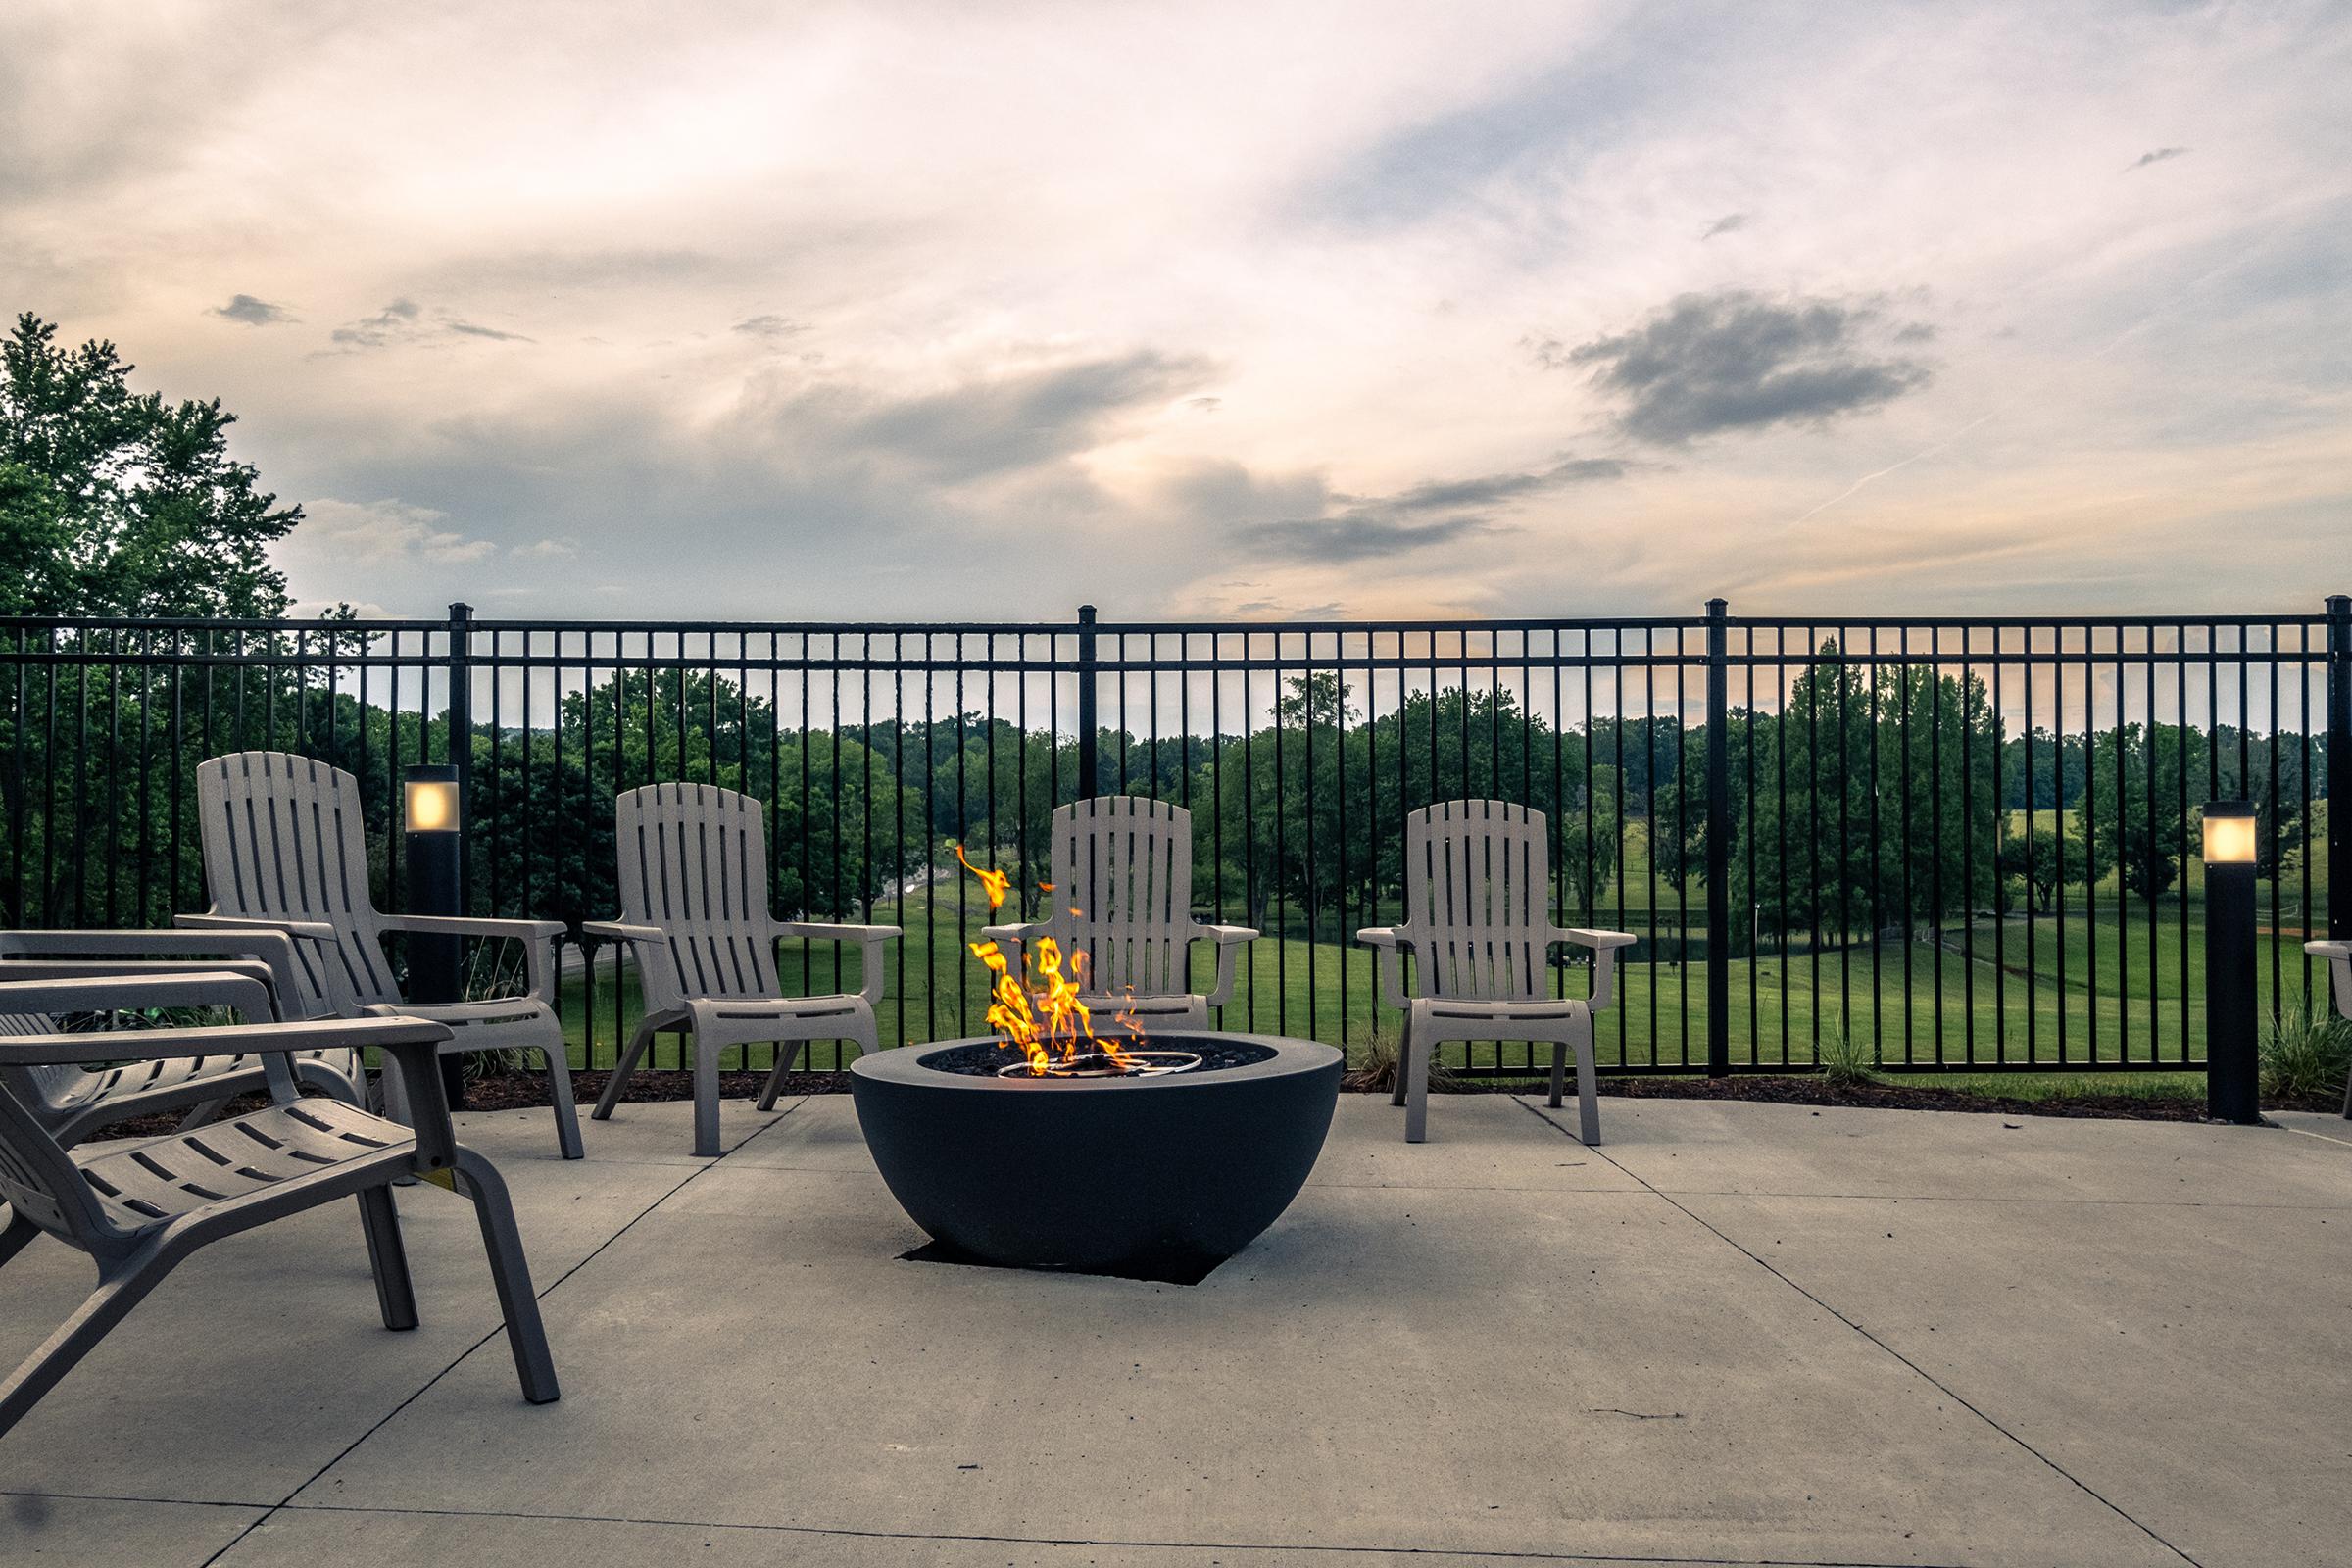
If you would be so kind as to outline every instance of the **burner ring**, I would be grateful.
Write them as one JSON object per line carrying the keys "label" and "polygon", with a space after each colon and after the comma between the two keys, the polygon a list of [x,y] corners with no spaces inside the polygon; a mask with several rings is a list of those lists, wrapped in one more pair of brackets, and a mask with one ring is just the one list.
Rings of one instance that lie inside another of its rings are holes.
{"label": "burner ring", "polygon": [[1045,1074],[1034,1073],[1026,1062],[1009,1063],[997,1071],[1000,1078],[1093,1078],[1154,1077],[1189,1071],[1200,1065],[1200,1056],[1193,1053],[1159,1050],[1129,1050],[1120,1054],[1140,1065],[1131,1070],[1119,1066],[1107,1053],[1087,1053],[1052,1065]]}

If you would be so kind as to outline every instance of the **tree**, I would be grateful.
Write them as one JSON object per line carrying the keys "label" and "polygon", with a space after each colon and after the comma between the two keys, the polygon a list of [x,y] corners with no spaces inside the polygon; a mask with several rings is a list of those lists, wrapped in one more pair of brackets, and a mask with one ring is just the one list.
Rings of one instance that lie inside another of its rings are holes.
{"label": "tree", "polygon": [[2024,893],[2029,913],[2046,913],[2054,906],[2058,891],[2069,879],[2062,837],[2055,829],[2035,823],[2025,832],[2011,837],[2003,848],[2003,863]]}
{"label": "tree", "polygon": [[255,466],[228,457],[225,431],[236,420],[217,400],[167,403],[159,393],[133,393],[114,344],[93,339],[71,351],[58,345],[55,325],[25,312],[0,349],[0,553],[14,569],[0,576],[0,612],[23,614],[271,617],[287,605],[283,575],[269,564],[267,548],[302,520],[302,510],[261,490]]}
{"label": "tree", "polygon": [[2089,768],[2076,809],[2077,836],[2086,845],[2097,876],[2119,871],[2123,888],[2133,896],[2152,899],[2170,891],[2179,879],[2191,822],[2183,813],[2178,780],[2202,769],[2201,742],[2173,725],[2144,726],[2134,721],[2093,734]]}

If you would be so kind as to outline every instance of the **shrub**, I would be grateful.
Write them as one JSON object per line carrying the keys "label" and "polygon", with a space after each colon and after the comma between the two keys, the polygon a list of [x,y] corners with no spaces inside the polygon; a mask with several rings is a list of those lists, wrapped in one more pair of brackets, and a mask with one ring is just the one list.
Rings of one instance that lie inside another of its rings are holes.
{"label": "shrub", "polygon": [[2265,1099],[2281,1100],[2332,1097],[2343,1092],[2348,1071],[2352,1071],[2352,1023],[2319,1007],[2297,1007],[2265,1026],[2260,1044],[2261,1088]]}
{"label": "shrub", "polygon": [[[1359,1062],[1347,1076],[1346,1083],[1351,1090],[1394,1093],[1399,1068],[1401,1039],[1397,1030],[1385,1025],[1375,1030],[1362,1048]],[[1432,1093],[1446,1093],[1458,1088],[1456,1076],[1440,1055],[1432,1055],[1429,1071],[1429,1088]]]}
{"label": "shrub", "polygon": [[1818,1052],[1820,1069],[1826,1083],[1834,1087],[1844,1087],[1875,1082],[1876,1053],[1842,1028],[1833,1025],[1823,1033]]}

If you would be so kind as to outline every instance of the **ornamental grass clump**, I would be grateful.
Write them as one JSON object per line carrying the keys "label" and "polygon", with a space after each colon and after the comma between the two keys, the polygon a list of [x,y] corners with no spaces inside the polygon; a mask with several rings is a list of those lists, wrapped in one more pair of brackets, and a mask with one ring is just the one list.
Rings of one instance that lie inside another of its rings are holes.
{"label": "ornamental grass clump", "polygon": [[1865,1045],[1842,1028],[1833,1025],[1824,1032],[1819,1047],[1818,1054],[1821,1073],[1826,1084],[1837,1088],[1851,1087],[1876,1082],[1876,1051]]}
{"label": "ornamental grass clump", "polygon": [[2328,1098],[2343,1093],[2348,1071],[2352,1071],[2352,1023],[2326,1010],[2298,1006],[2265,1026],[2260,1044],[2261,1088],[2264,1099],[2278,1102]]}
{"label": "ornamental grass clump", "polygon": [[[1364,1046],[1357,1065],[1346,1075],[1345,1084],[1348,1089],[1363,1092],[1394,1093],[1401,1056],[1401,1037],[1396,1030],[1384,1026],[1375,1030]],[[1458,1088],[1458,1078],[1440,1054],[1433,1054],[1429,1065],[1429,1088],[1432,1093],[1448,1093]]]}

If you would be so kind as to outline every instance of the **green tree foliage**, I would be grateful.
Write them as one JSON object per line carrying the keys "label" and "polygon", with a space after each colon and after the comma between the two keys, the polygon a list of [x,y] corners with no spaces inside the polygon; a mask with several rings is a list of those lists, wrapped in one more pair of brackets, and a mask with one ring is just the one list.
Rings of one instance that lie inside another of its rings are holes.
{"label": "green tree foliage", "polygon": [[1347,940],[1349,924],[1374,923],[1402,897],[1404,815],[1438,801],[1498,797],[1545,813],[1551,833],[1555,906],[1566,910],[1586,909],[1617,873],[1624,824],[1614,767],[1595,764],[1587,788],[1586,740],[1524,710],[1511,691],[1452,688],[1409,694],[1399,708],[1366,722],[1340,674],[1320,672],[1293,677],[1277,701],[1275,726],[1245,737],[1224,737],[1194,782],[1197,900],[1220,889],[1261,929],[1275,929],[1277,912],[1329,941]]}
{"label": "green tree foliage", "polygon": [[[1996,900],[1991,848],[1997,826],[1989,767],[1995,733],[1984,687],[1931,671],[1846,662],[1835,642],[1823,642],[1814,663],[1789,685],[1776,711],[1734,712],[1725,730],[1731,813],[1727,853],[1735,941],[1744,946],[1749,929],[1807,932],[1819,943],[1856,938],[1892,924],[1927,924]],[[1705,729],[1685,731],[1675,776],[1657,788],[1650,827],[1653,861],[1662,878],[1705,882]]]}
{"label": "green tree foliage", "polygon": [[2055,829],[2037,824],[2009,837],[2002,851],[2004,872],[2011,886],[2002,890],[2004,910],[2022,906],[2028,913],[2040,914],[2053,910],[2061,886],[2081,879],[2080,855],[2070,862],[2062,836]]}
{"label": "green tree foliage", "polygon": [[114,344],[94,340],[70,350],[58,345],[55,326],[26,312],[0,347],[0,556],[13,569],[0,575],[0,612],[19,614],[270,617],[285,610],[285,579],[268,561],[267,547],[300,522],[303,512],[259,489],[257,469],[228,456],[225,433],[235,418],[215,400],[169,403],[158,393],[134,393]]}

